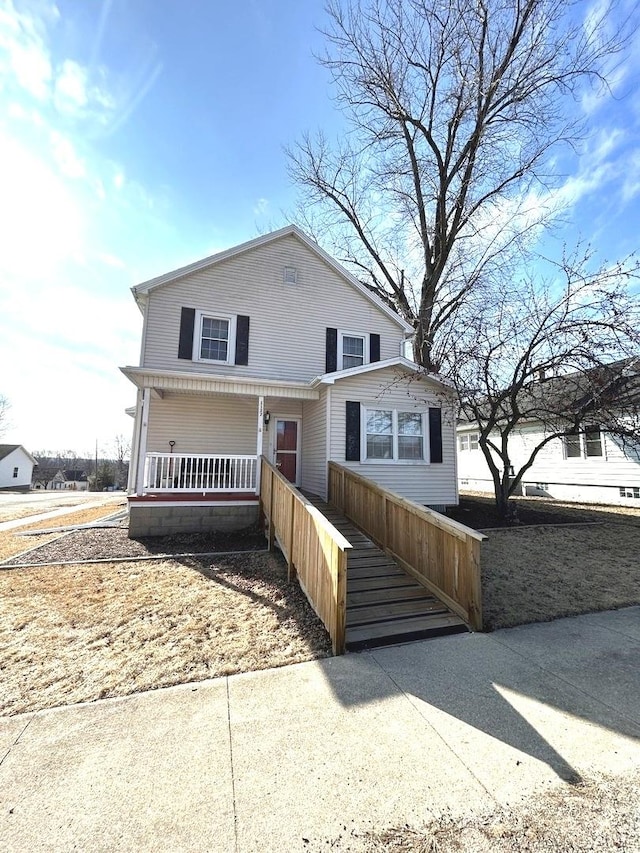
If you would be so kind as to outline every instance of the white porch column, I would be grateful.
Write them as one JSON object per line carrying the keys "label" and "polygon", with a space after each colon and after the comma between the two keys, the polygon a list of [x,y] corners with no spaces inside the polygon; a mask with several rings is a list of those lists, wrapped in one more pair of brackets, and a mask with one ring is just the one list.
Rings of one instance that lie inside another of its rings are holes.
{"label": "white porch column", "polygon": [[264,396],[258,396],[257,419],[257,438],[256,453],[257,457],[256,478],[256,494],[260,494],[261,462],[261,458],[263,451],[264,423]]}
{"label": "white porch column", "polygon": [[136,494],[142,494],[144,486],[144,474],[146,455],[148,425],[149,413],[149,406],[151,391],[149,387],[142,388],[140,437],[138,449],[136,485]]}

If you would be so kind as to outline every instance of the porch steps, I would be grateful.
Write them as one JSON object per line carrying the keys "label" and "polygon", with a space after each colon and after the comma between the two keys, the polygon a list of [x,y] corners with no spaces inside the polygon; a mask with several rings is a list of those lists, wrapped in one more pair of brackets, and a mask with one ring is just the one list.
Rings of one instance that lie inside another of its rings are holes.
{"label": "porch steps", "polygon": [[467,631],[467,626],[463,621],[378,547],[359,529],[337,510],[316,496],[305,493],[308,498],[353,546],[348,558],[346,644],[348,650],[352,651]]}

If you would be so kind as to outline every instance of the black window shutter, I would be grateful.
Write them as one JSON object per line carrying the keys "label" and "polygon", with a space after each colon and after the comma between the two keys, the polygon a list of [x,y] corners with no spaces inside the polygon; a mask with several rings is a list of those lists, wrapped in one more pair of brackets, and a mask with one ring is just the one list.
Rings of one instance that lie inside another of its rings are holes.
{"label": "black window shutter", "polygon": [[345,457],[346,461],[360,461],[361,454],[360,443],[361,427],[360,423],[361,415],[361,407],[359,402],[346,401],[346,438]]}
{"label": "black window shutter", "polygon": [[370,361],[371,363],[375,362],[380,361],[380,335],[371,333],[369,337],[369,341]]}
{"label": "black window shutter", "polygon": [[443,459],[442,444],[442,421],[440,408],[429,408],[429,429],[430,463],[442,463]]}
{"label": "black window shutter", "polygon": [[326,364],[325,371],[328,373],[333,372],[337,370],[337,329],[326,327]]}
{"label": "black window shutter", "polygon": [[238,315],[236,321],[236,331],[235,362],[236,365],[248,365],[249,341],[249,323],[250,319],[248,316]]}
{"label": "black window shutter", "polygon": [[182,307],[181,314],[179,341],[178,358],[182,359],[193,360],[193,342],[195,318],[195,309],[191,308]]}

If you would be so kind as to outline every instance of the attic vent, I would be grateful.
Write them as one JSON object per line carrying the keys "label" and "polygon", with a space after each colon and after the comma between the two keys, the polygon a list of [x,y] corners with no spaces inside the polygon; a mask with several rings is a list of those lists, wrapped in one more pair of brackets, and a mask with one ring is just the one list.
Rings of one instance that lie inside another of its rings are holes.
{"label": "attic vent", "polygon": [[285,267],[283,274],[283,280],[285,284],[293,285],[297,284],[298,275],[296,267]]}

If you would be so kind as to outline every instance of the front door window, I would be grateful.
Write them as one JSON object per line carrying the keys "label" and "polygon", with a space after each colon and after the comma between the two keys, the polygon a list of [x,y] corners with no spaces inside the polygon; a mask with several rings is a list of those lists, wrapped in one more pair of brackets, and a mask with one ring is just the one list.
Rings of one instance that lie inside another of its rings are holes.
{"label": "front door window", "polygon": [[294,484],[298,483],[298,442],[299,422],[294,420],[277,419],[275,437],[275,463],[277,468],[288,480]]}

